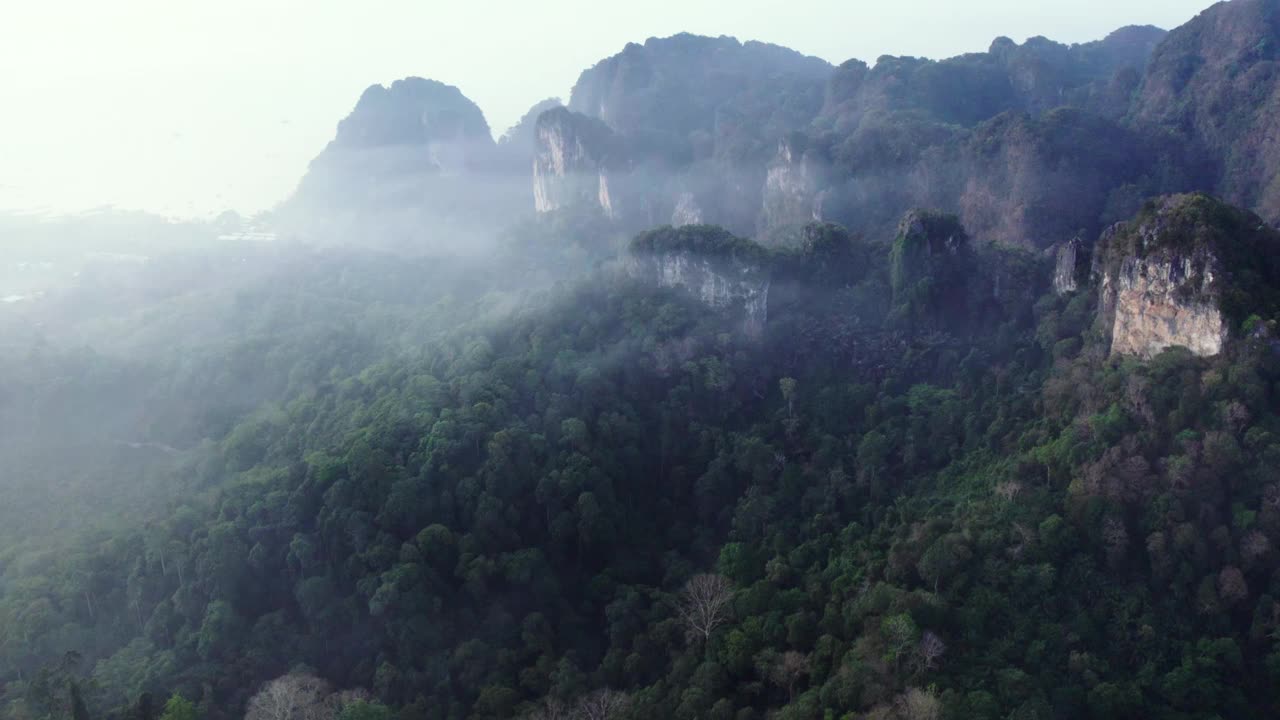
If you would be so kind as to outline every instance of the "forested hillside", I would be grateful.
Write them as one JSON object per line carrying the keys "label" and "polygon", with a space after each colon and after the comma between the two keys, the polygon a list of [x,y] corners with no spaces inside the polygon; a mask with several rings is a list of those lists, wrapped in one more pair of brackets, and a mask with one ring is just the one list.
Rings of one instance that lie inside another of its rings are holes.
{"label": "forested hillside", "polygon": [[[775,46],[685,35],[633,45],[582,74],[567,108],[548,100],[496,143],[480,110],[453,87],[416,78],[366,91],[288,203],[258,221],[280,231],[261,241],[237,218],[177,225],[145,217],[67,227],[5,219],[0,230],[27,233],[6,267],[32,284],[0,309],[0,718],[19,720],[970,720],[1254,718],[1280,715],[1280,383],[1280,245],[1265,154],[1249,162],[1235,147],[1261,148],[1280,7],[1278,0],[1232,0],[1173,32],[1131,27],[1084,46],[998,39],[989,51],[938,62],[903,57],[834,66]],[[1229,108],[1193,102],[1221,74],[1258,81],[1214,92]]]}

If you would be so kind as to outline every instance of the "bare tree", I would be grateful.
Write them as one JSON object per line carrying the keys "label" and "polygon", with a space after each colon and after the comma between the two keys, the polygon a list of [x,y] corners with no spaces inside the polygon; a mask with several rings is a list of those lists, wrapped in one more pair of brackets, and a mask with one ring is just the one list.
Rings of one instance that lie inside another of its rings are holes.
{"label": "bare tree", "polygon": [[1241,543],[1241,552],[1245,559],[1251,562],[1259,560],[1269,552],[1270,548],[1270,542],[1267,536],[1260,531],[1254,530],[1247,534],[1243,539]]}
{"label": "bare tree", "polygon": [[931,669],[935,667],[937,660],[943,656],[946,650],[946,646],[940,637],[931,631],[926,630],[922,635],[917,650],[920,660],[924,668]]}
{"label": "bare tree", "polygon": [[1242,571],[1235,567],[1229,565],[1220,572],[1217,585],[1220,597],[1228,606],[1248,597],[1248,587]]}
{"label": "bare tree", "polygon": [[728,619],[731,604],[735,591],[729,578],[715,574],[700,574],[691,578],[685,586],[679,606],[680,615],[685,624],[690,635],[695,637],[700,636],[705,643],[716,628]]}
{"label": "bare tree", "polygon": [[779,657],[770,670],[770,678],[777,686],[787,689],[789,702],[794,700],[795,685],[801,677],[808,675],[810,671],[809,657],[796,651],[787,651]]}
{"label": "bare tree", "polygon": [[923,690],[916,688],[910,688],[898,698],[895,703],[898,717],[902,720],[939,720],[942,716],[942,703],[932,690]]}
{"label": "bare tree", "polygon": [[613,720],[620,716],[630,705],[631,699],[628,694],[610,689],[600,689],[581,698],[578,703],[573,716],[574,720]]}
{"label": "bare tree", "polygon": [[269,681],[249,700],[245,720],[329,720],[334,714],[326,700],[330,694],[330,688],[324,680],[305,673],[291,673]]}

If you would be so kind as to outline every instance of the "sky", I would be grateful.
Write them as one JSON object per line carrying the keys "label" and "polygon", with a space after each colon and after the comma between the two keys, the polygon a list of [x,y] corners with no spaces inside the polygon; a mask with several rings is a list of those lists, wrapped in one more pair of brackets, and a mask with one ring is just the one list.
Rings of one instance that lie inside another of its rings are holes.
{"label": "sky", "polygon": [[454,84],[481,107],[498,136],[536,102],[552,95],[566,98],[579,72],[631,42],[684,31],[777,43],[837,63],[855,57],[871,62],[885,54],[940,58],[984,49],[1001,34],[1020,41],[1039,34],[1064,42],[1088,42],[1126,24],[1181,25],[1210,4],[1209,0],[906,0],[630,0],[624,3],[581,0],[45,0],[6,3],[0,32],[0,210],[71,212],[106,206],[184,217],[206,217],[231,208],[247,216],[272,207],[290,194],[310,161],[328,142],[365,87],[415,75]]}

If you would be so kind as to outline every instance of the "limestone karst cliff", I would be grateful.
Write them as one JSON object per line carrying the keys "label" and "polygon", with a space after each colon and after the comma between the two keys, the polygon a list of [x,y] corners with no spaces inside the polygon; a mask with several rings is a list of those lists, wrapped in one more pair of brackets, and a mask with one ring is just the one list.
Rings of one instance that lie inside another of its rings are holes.
{"label": "limestone karst cliff", "polygon": [[635,238],[630,245],[628,268],[633,278],[662,287],[680,289],[710,307],[736,315],[740,318],[742,331],[749,336],[762,335],[768,313],[768,300],[771,281],[766,251],[750,241],[737,238],[722,228],[703,225],[689,225],[679,228],[665,227],[643,233]]}
{"label": "limestone karst cliff", "polygon": [[533,164],[533,187],[536,212],[545,213],[572,207],[593,207],[613,218],[620,209],[610,186],[610,175],[626,172],[621,141],[606,125],[595,119],[558,106],[538,116],[535,128],[536,149]]}
{"label": "limestone karst cliff", "polygon": [[1280,276],[1280,235],[1254,214],[1237,209],[1204,194],[1168,196],[1149,203],[1134,220],[1108,228],[1099,241],[1094,269],[1099,295],[1098,323],[1110,339],[1112,354],[1152,357],[1168,347],[1183,346],[1200,357],[1221,354],[1231,336],[1238,334],[1247,317],[1257,313],[1269,318],[1280,305],[1276,289]]}
{"label": "limestone karst cliff", "polygon": [[760,223],[761,231],[766,232],[784,227],[822,221],[821,192],[826,183],[825,171],[826,161],[819,153],[807,148],[802,137],[784,139],[778,143],[777,154],[768,167],[763,193],[763,205]]}
{"label": "limestone karst cliff", "polygon": [[1089,259],[1088,250],[1079,236],[1057,246],[1054,255],[1053,289],[1059,295],[1065,295],[1074,292],[1079,289],[1082,281],[1082,275],[1087,274]]}

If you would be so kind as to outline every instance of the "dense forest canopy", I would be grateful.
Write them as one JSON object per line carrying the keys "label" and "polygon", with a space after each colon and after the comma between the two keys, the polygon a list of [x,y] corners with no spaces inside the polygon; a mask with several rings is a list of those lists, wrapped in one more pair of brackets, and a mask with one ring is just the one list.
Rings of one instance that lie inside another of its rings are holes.
{"label": "dense forest canopy", "polygon": [[[1131,27],[1084,46],[998,39],[988,52],[939,61],[900,57],[832,66],[776,46],[686,35],[635,45],[583,73],[567,106],[547,100],[496,143],[481,111],[456,88],[416,78],[367,91],[288,203],[262,218],[183,223],[115,213],[59,220],[5,216],[0,297],[0,717],[22,720],[553,720],[862,720],[1266,717],[1280,713],[1280,479],[1280,252],[1267,136],[1259,130],[1280,37],[1280,2],[1232,0],[1173,32]],[[1203,97],[1219,74],[1252,85]]]}

